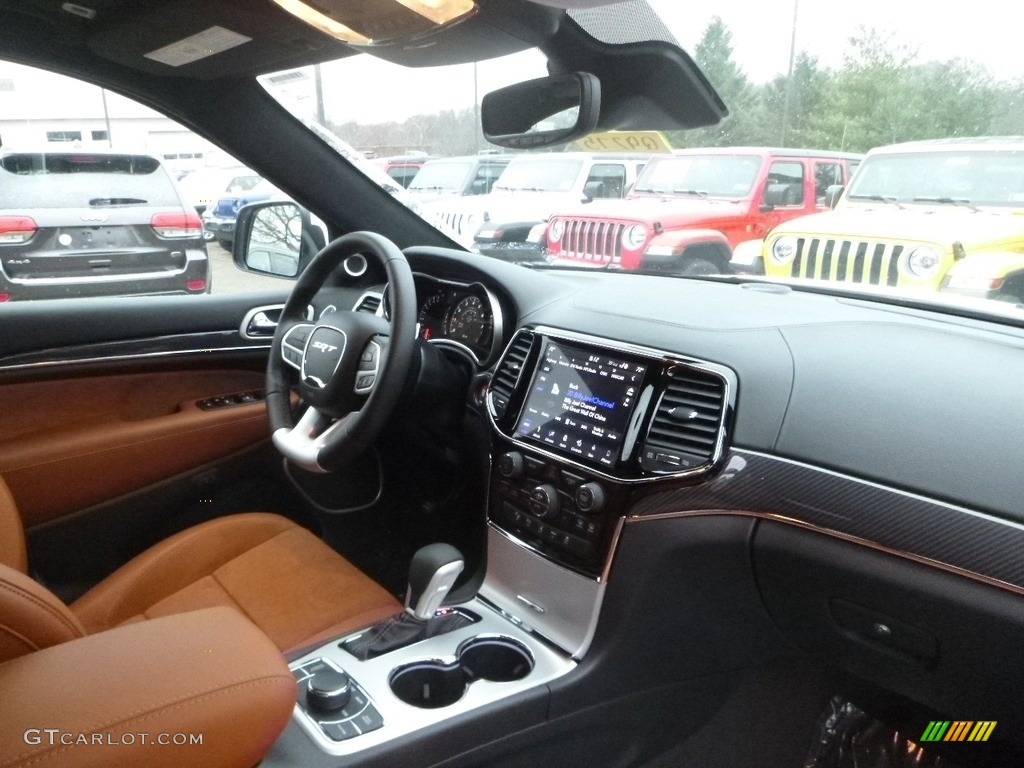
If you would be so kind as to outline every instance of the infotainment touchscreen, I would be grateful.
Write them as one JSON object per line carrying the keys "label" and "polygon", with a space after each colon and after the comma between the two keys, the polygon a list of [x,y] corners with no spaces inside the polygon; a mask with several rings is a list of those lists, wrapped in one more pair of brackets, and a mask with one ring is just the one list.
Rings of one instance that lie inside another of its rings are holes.
{"label": "infotainment touchscreen", "polygon": [[516,429],[517,436],[544,444],[556,452],[607,467],[615,465],[623,443],[624,434],[646,371],[646,365],[609,356],[599,351],[577,348],[547,340]]}

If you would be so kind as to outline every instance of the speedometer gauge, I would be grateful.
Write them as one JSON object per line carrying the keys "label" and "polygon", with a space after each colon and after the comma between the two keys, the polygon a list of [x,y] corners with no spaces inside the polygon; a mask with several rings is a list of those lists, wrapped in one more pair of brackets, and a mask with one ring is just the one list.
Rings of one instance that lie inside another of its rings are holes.
{"label": "speedometer gauge", "polygon": [[443,336],[446,329],[445,321],[446,295],[440,291],[427,297],[420,306],[418,316],[418,335],[420,339],[429,340]]}
{"label": "speedometer gauge", "polygon": [[446,325],[447,338],[471,345],[479,345],[484,340],[485,334],[489,331],[491,320],[489,311],[478,296],[468,296],[463,299],[451,310]]}

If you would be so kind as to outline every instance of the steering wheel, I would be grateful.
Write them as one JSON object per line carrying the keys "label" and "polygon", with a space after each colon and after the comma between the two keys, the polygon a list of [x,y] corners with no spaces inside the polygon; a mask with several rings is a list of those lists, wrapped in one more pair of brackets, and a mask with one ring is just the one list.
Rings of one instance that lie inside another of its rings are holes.
{"label": "steering wheel", "polygon": [[[266,400],[273,444],[287,459],[312,472],[338,471],[368,447],[389,418],[401,394],[415,349],[416,300],[413,276],[405,256],[392,241],[372,232],[352,232],[331,242],[316,255],[298,279],[281,314],[271,348],[266,377]],[[329,276],[347,257],[358,254],[381,263],[387,275],[391,321],[366,312],[338,311],[313,322],[306,319],[306,308]],[[296,371],[299,397],[309,406],[297,423],[293,419],[291,394]]]}

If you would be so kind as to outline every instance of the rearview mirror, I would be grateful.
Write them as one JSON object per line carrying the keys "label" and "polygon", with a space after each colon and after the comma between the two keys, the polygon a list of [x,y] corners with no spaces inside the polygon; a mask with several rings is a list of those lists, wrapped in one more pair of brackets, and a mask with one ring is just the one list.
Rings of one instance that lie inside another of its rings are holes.
{"label": "rearview mirror", "polygon": [[486,94],[481,101],[481,118],[483,134],[488,141],[499,146],[521,149],[548,146],[565,143],[593,132],[597,125],[600,112],[600,81],[590,73],[577,72],[569,74],[544,77],[512,85]]}
{"label": "rearview mirror", "polygon": [[829,208],[835,208],[838,201],[845,190],[845,186],[841,185],[831,185],[826,188],[825,201]]}

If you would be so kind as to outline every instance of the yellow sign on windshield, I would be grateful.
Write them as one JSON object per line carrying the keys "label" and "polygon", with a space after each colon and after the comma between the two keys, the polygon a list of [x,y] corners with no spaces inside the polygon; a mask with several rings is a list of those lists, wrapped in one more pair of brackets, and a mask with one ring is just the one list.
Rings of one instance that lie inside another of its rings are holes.
{"label": "yellow sign on windshield", "polygon": [[576,142],[577,147],[582,150],[593,152],[625,152],[670,153],[671,149],[663,134],[657,131],[611,131],[591,134]]}

